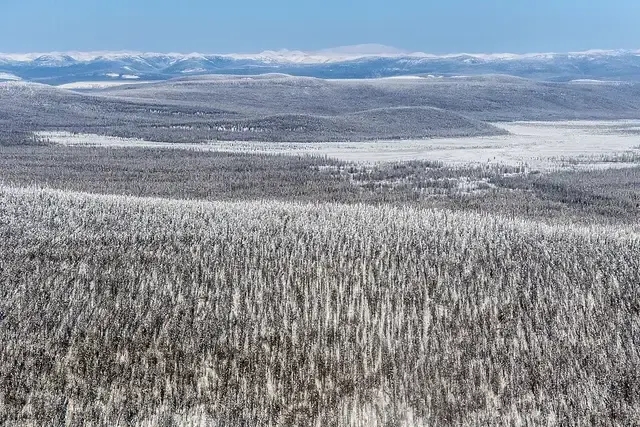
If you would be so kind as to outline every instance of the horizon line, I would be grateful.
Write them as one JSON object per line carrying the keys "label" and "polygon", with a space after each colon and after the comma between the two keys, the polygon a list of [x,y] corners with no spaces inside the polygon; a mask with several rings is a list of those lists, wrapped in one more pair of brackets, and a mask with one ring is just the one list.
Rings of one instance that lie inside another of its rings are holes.
{"label": "horizon line", "polygon": [[[297,62],[296,59],[323,62],[376,57],[399,58],[441,59],[465,57],[471,57],[479,59],[495,60],[539,59],[567,55],[600,55],[633,54],[640,55],[640,49],[591,49],[579,51],[572,51],[516,53],[503,52],[487,53],[480,52],[474,53],[464,52],[440,54],[434,54],[417,51],[413,52],[382,45],[368,44],[345,46],[310,51],[282,49],[276,50],[265,50],[253,53],[214,53],[190,52],[186,53],[176,52],[163,52],[121,49],[123,50],[66,50],[22,52],[8,53],[0,52],[0,58],[7,59],[18,62],[31,62],[45,56],[68,57],[77,61],[90,61],[103,57],[150,56],[167,56],[181,59],[215,57],[220,57],[236,59],[256,59],[271,60],[278,59],[289,62]],[[389,49],[389,51],[371,52],[339,51],[343,49],[372,46]]]}

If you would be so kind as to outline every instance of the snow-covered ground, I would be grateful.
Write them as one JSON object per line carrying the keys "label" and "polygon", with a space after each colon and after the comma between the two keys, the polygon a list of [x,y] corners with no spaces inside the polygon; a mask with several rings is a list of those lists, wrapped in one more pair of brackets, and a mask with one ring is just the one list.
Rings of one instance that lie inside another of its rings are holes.
{"label": "snow-covered ground", "polygon": [[345,160],[368,163],[409,160],[424,160],[441,161],[449,165],[488,164],[528,165],[534,170],[553,170],[561,168],[581,168],[624,167],[640,163],[640,121],[577,121],[573,122],[520,122],[495,124],[511,133],[504,136],[395,141],[304,143],[250,142],[210,142],[206,144],[174,144],[80,134],[73,135],[65,132],[41,132],[40,136],[48,138],[54,142],[67,145],[85,145],[115,147],[156,147],[220,151],[324,155]]}
{"label": "snow-covered ground", "polygon": [[84,81],[69,83],[56,86],[61,89],[78,90],[89,90],[102,89],[126,85],[152,83],[151,81],[142,81],[120,80],[113,80],[109,81]]}
{"label": "snow-covered ground", "polygon": [[12,74],[4,72],[0,72],[0,81],[19,81],[22,79],[21,78]]}
{"label": "snow-covered ground", "polygon": [[42,132],[36,132],[37,136],[50,142],[57,144],[69,146],[85,146],[96,147],[119,148],[133,147],[144,148],[160,148],[183,149],[192,149],[214,151],[215,149],[211,144],[181,144],[149,141],[133,138],[124,138],[91,134],[77,133],[73,133],[62,131],[44,131]]}

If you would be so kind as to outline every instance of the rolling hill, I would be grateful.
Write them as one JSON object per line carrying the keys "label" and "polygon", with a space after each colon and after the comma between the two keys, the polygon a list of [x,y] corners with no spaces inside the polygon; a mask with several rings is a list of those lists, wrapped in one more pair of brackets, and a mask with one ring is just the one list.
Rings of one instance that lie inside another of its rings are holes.
{"label": "rolling hill", "polygon": [[135,84],[78,92],[25,81],[0,83],[0,126],[13,131],[58,130],[142,138],[154,141],[179,142],[200,142],[212,140],[312,141],[343,141],[497,135],[505,133],[489,122],[519,120],[617,119],[640,118],[640,107],[637,102],[640,88],[637,84],[554,83],[497,75],[457,78],[391,78],[367,80],[331,80],[275,74],[258,76],[198,76],[148,84]]}

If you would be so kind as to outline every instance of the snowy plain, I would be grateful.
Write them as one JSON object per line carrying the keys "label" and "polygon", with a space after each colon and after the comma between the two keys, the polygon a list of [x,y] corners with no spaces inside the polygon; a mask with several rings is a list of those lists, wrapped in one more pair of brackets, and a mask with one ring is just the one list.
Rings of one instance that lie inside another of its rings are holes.
{"label": "snowy plain", "polygon": [[76,90],[96,90],[116,87],[136,84],[134,85],[142,84],[153,83],[153,81],[130,81],[136,79],[131,79],[127,80],[122,80],[100,81],[82,81],[70,83],[60,85],[56,86],[61,89]]}
{"label": "snowy plain", "polygon": [[38,132],[39,136],[55,143],[72,146],[133,147],[186,149],[214,151],[326,156],[359,163],[371,163],[395,161],[420,160],[440,161],[449,166],[476,164],[528,165],[531,170],[547,171],[551,170],[614,167],[625,167],[640,163],[640,120],[618,121],[511,122],[493,124],[508,131],[509,135],[503,136],[386,141],[352,142],[300,143],[228,141],[212,141],[202,144],[176,144],[85,134],[73,134],[66,132]]}

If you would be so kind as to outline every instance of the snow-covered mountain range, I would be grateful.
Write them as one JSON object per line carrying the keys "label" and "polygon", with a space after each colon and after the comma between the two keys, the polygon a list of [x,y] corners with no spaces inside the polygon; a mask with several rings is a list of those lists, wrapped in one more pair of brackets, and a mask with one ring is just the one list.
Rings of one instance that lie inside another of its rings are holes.
{"label": "snow-covered mountain range", "polygon": [[23,80],[54,84],[82,81],[139,80],[160,80],[191,75],[212,74],[239,74],[284,73],[294,75],[327,78],[365,78],[416,75],[450,76],[457,75],[504,74],[541,80],[561,81],[582,80],[617,80],[640,81],[640,50],[597,50],[567,53],[503,54],[461,54],[435,55],[418,52],[409,52],[381,45],[359,45],[309,52],[284,50],[263,52],[256,54],[230,54],[111,52],[85,52],[0,54],[0,80]]}

